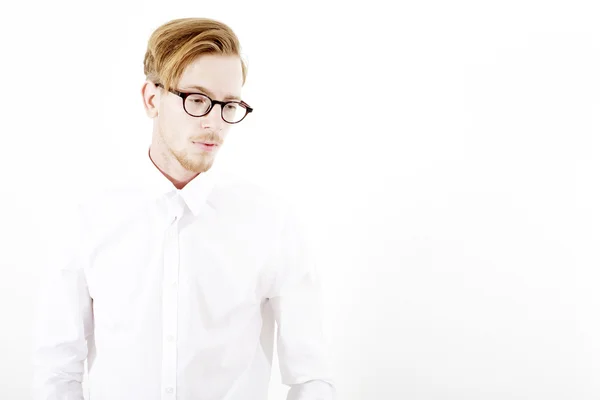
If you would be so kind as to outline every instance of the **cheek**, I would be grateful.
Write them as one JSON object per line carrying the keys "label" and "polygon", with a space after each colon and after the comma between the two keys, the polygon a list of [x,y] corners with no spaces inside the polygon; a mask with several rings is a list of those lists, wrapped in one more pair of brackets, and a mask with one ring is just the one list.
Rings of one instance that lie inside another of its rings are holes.
{"label": "cheek", "polygon": [[190,133],[192,130],[192,124],[185,117],[173,112],[166,112],[162,114],[160,126],[164,138],[171,146],[178,147],[185,145],[186,140],[190,137]]}
{"label": "cheek", "polygon": [[221,135],[224,141],[226,139],[228,135],[230,130],[232,127],[232,125],[228,124],[225,123],[222,128],[222,133]]}

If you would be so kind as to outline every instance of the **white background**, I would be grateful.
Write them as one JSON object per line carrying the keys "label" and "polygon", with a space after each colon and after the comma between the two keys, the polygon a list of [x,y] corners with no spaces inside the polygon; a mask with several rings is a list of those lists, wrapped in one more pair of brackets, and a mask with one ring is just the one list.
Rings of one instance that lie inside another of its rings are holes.
{"label": "white background", "polygon": [[[36,280],[44,266],[44,255],[61,237],[60,227],[50,224],[56,208],[128,159],[128,155],[149,143],[152,125],[143,112],[140,89],[144,80],[142,63],[147,39],[154,29],[171,18],[194,16],[217,18],[230,25],[239,35],[250,70],[243,97],[257,110],[230,134],[216,161],[255,181],[280,190],[301,206],[309,223],[327,291],[326,305],[340,399],[471,400],[540,399],[600,399],[600,256],[598,251],[600,212],[600,23],[595,1],[518,1],[304,2],[206,1],[166,2],[3,2],[0,11],[0,168],[2,180],[0,199],[0,399],[29,399],[31,319]],[[271,400],[284,400],[285,391],[275,370]]]}

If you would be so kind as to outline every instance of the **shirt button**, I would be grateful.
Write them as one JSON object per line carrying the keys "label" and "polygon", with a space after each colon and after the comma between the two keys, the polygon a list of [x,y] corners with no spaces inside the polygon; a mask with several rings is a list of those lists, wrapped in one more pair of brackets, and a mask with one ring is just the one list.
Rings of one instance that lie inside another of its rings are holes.
{"label": "shirt button", "polygon": [[167,341],[169,342],[173,342],[174,340],[174,336],[170,335],[168,336],[167,337]]}
{"label": "shirt button", "polygon": [[172,394],[174,390],[172,389],[174,388],[169,387],[165,389],[166,393],[171,394]]}

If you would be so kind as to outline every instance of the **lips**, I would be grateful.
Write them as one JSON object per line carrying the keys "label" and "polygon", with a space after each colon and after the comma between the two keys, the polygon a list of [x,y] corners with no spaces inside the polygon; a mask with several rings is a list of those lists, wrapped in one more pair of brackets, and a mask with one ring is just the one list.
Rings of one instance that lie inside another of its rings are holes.
{"label": "lips", "polygon": [[218,145],[218,143],[212,142],[192,142],[195,144],[202,144],[210,146],[214,146]]}
{"label": "lips", "polygon": [[192,142],[193,147],[197,150],[203,152],[207,153],[216,152],[217,150],[218,144],[217,144],[213,142]]}

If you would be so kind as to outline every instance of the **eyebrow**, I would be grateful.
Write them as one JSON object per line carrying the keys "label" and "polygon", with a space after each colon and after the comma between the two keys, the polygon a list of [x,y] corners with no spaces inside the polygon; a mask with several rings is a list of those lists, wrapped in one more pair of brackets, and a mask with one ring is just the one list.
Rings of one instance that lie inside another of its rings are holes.
{"label": "eyebrow", "polygon": [[[207,94],[212,97],[216,97],[213,92],[201,86],[197,85],[184,85],[185,87],[198,90],[199,91]],[[229,94],[224,97],[224,100],[234,100],[241,101],[241,97]]]}

